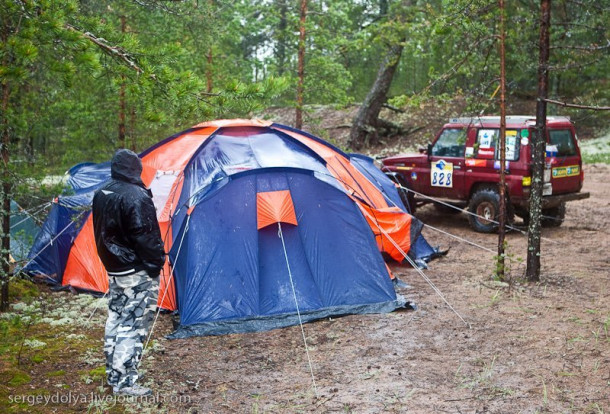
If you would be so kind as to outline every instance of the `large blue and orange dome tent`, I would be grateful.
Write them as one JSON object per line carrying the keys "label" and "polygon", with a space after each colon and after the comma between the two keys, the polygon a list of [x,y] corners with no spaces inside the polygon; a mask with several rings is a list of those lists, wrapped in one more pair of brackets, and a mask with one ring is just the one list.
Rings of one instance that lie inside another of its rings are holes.
{"label": "large blue and orange dome tent", "polygon": [[[330,144],[305,132],[267,121],[238,119],[205,122],[165,139],[140,154],[143,165],[142,180],[152,191],[159,222],[169,256],[161,276],[159,306],[169,310],[179,310],[180,326],[174,336],[254,331],[296,324],[297,308],[304,321],[352,313],[388,312],[406,305],[406,301],[394,292],[391,273],[383,261],[382,252],[400,262],[413,244],[424,248],[415,256],[424,256],[434,253],[421,235],[421,224],[407,213],[392,182],[379,171],[368,158],[344,153]],[[90,210],[93,193],[109,179],[109,163],[77,165],[70,172],[71,193],[58,197],[29,255],[31,260],[24,270],[53,284],[102,293],[108,291],[108,280],[95,248]]]}

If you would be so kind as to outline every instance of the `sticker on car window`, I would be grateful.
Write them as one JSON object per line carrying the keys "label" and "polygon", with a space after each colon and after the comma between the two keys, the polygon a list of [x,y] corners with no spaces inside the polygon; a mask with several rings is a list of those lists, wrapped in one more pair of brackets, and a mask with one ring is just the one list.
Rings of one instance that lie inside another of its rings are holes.
{"label": "sticker on car window", "polygon": [[440,160],[431,163],[431,186],[453,188],[453,163],[447,162],[444,160]]}
{"label": "sticker on car window", "polygon": [[484,149],[492,148],[494,143],[494,139],[496,134],[496,130],[480,130],[478,134],[478,138],[479,148]]}
{"label": "sticker on car window", "polygon": [[517,138],[517,130],[506,130],[505,137],[505,158],[508,160],[516,160]]}

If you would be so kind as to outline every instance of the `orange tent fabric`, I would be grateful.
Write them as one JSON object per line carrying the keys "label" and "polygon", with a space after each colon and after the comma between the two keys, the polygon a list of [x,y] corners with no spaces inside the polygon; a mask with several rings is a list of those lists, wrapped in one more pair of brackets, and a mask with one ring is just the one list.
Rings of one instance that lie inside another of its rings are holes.
{"label": "orange tent fabric", "polygon": [[257,194],[257,229],[260,229],[272,224],[279,222],[283,222],[297,226],[298,225],[291,196],[289,190],[282,190],[284,191],[261,192]]}
{"label": "orange tent fabric", "polygon": [[[379,249],[388,253],[394,259],[400,263],[405,259],[402,252],[408,253],[411,245],[410,236],[411,216],[405,213],[397,207],[390,207],[382,209],[374,209],[362,203],[358,204],[371,228],[373,229]],[[399,250],[394,243],[400,247]],[[392,240],[388,240],[388,235]],[[380,229],[383,229],[383,233]]]}
{"label": "orange tent fabric", "polygon": [[92,216],[90,215],[76,238],[70,251],[63,278],[62,285],[70,285],[82,289],[101,292],[108,292],[108,278],[105,270],[98,255],[90,252],[97,252],[93,232],[93,225]]}

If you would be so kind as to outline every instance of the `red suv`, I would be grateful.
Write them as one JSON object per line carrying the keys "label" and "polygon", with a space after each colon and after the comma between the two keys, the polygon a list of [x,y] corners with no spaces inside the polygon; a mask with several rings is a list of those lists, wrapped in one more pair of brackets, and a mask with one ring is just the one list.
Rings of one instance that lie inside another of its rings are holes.
{"label": "red suv", "polygon": [[[441,130],[432,144],[420,149],[420,154],[407,154],[390,157],[383,160],[384,170],[401,185],[411,190],[403,197],[413,213],[417,205],[437,200],[468,207],[469,211],[477,215],[469,215],[470,223],[474,230],[487,233],[497,230],[497,224],[489,220],[498,220],[499,193],[498,189],[500,166],[499,142],[500,116],[482,116],[480,117],[451,119]],[[574,126],[568,117],[547,117],[547,138],[543,193],[543,226],[559,226],[564,221],[566,201],[588,198],[590,193],[581,193],[584,177],[581,157]],[[523,116],[506,116],[506,161],[507,217],[510,223],[515,214],[527,221],[530,189],[532,177],[530,140],[534,133],[535,117]],[[451,211],[441,204],[434,204],[445,212]]]}

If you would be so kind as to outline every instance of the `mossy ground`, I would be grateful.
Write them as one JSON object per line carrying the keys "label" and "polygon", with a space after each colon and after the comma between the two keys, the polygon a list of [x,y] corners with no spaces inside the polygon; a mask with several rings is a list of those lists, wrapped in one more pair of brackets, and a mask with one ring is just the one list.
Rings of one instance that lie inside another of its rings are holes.
{"label": "mossy ground", "polygon": [[[77,295],[69,292],[52,292],[49,288],[24,280],[14,280],[10,285],[11,306],[8,312],[0,314],[0,412],[4,413],[89,412],[131,412],[140,410],[127,404],[103,401],[101,397],[111,398],[113,392],[105,385],[105,370],[103,360],[103,327],[106,314],[106,303],[104,299],[84,294]],[[66,401],[72,394],[72,401]]]}

